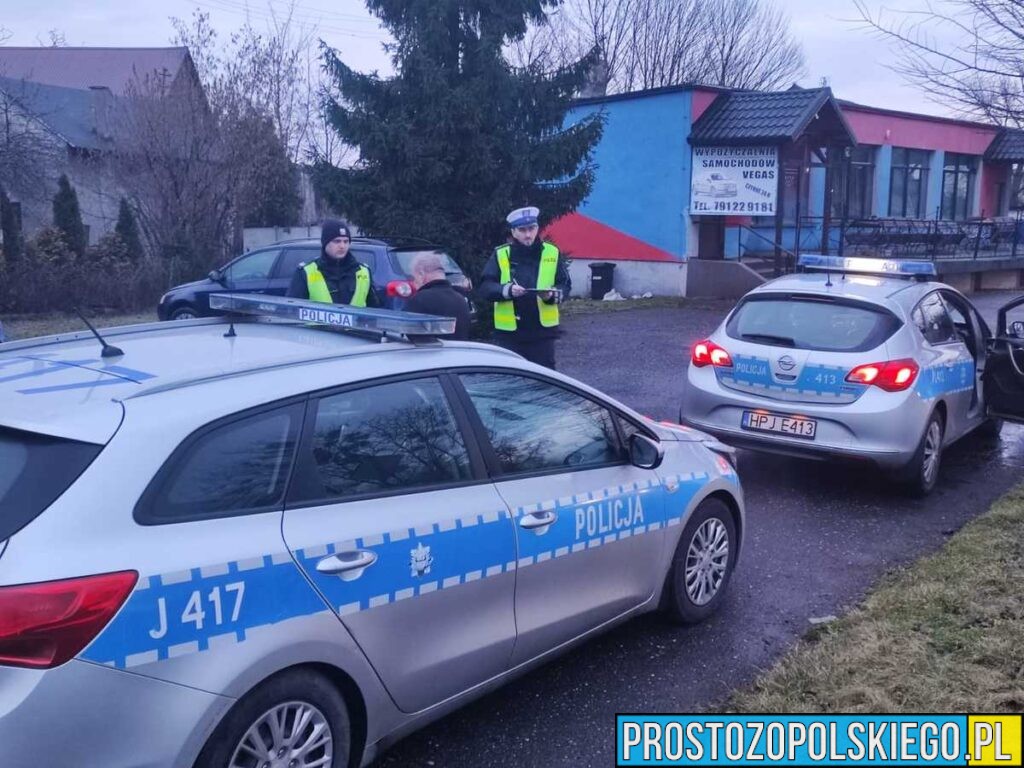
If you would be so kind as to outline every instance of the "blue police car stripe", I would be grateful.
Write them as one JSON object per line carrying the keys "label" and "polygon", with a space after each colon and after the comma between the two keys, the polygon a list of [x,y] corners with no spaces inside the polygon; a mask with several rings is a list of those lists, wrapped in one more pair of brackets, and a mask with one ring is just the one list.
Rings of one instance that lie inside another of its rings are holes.
{"label": "blue police car stripe", "polygon": [[67,372],[69,367],[78,367],[78,364],[83,363],[96,362],[92,360],[74,361],[67,361],[67,363],[44,360],[34,360],[31,358],[21,358],[17,361],[23,364],[28,363],[44,363],[45,367],[37,368],[33,370],[21,373],[0,377],[0,384],[23,379],[34,378],[54,373],[63,372]]}
{"label": "blue police car stripe", "polygon": [[153,374],[117,365],[105,365],[99,368],[89,367],[103,362],[98,359],[66,360],[54,361],[38,357],[22,357],[0,364],[0,368],[21,364],[43,365],[32,370],[6,376],[0,378],[0,384],[27,379],[32,379],[59,373],[68,373],[70,369],[79,370],[86,374],[96,374],[104,377],[84,381],[16,390],[19,394],[33,395],[130,383],[138,383],[157,377]]}
{"label": "blue police car stripe", "polygon": [[971,390],[976,386],[975,365],[973,360],[967,360],[947,365],[933,366],[924,369],[920,372],[916,386],[916,390],[922,399],[929,400],[944,394],[949,394]]}
{"label": "blue police car stripe", "polygon": [[247,632],[292,618],[326,612],[326,607],[309,585],[286,551],[255,559],[142,578],[117,617],[80,656],[84,659],[121,668],[127,668],[244,641]]}
{"label": "blue police car stripe", "polygon": [[[569,498],[545,500],[513,511],[493,510],[416,527],[402,528],[346,541],[307,546],[288,552],[144,577],[115,619],[79,658],[123,669],[230,646],[263,629],[294,619],[332,612],[341,617],[477,581],[680,524],[694,495],[710,480],[706,473],[668,476],[660,483],[651,481],[601,489]],[[322,557],[354,549],[370,549],[379,560],[351,582],[316,572],[316,564]],[[557,513],[560,521],[542,536],[516,534],[515,517],[549,509]],[[724,466],[721,475],[735,479],[732,467]]]}
{"label": "blue police car stripe", "polygon": [[867,386],[846,382],[846,376],[849,371],[843,367],[808,364],[804,366],[797,380],[790,382],[777,380],[771,371],[769,359],[752,356],[736,355],[733,359],[733,368],[716,368],[715,372],[719,382],[726,386],[737,385],[763,390],[767,392],[774,391],[813,397],[826,402],[832,402],[838,398],[850,398],[856,401],[866,390]]}

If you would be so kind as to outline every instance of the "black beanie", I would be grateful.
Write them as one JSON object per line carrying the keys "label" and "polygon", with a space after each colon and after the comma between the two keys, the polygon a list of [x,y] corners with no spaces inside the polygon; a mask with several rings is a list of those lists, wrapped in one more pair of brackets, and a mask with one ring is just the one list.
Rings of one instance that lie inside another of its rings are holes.
{"label": "black beanie", "polygon": [[348,226],[345,222],[335,219],[327,219],[323,222],[321,236],[321,244],[323,249],[330,241],[340,236],[351,238],[351,234]]}

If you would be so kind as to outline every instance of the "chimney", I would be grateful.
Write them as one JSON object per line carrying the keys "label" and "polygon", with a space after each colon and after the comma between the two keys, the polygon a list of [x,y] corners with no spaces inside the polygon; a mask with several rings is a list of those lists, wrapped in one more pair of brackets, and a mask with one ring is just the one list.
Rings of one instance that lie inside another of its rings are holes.
{"label": "chimney", "polygon": [[113,94],[107,86],[94,85],[88,87],[91,94],[91,105],[93,120],[93,129],[99,138],[106,141],[113,140],[112,126]]}

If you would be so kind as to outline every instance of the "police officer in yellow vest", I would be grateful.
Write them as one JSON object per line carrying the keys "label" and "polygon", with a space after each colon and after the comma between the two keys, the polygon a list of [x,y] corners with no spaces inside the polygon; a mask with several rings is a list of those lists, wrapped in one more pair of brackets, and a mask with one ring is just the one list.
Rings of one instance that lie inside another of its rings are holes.
{"label": "police officer in yellow vest", "polygon": [[349,251],[351,240],[350,230],[344,222],[332,218],[323,222],[321,236],[322,252],[316,260],[300,266],[293,276],[287,296],[326,303],[345,304],[357,307],[378,307],[382,304],[372,286],[372,277],[369,268],[359,262]]}
{"label": "police officer in yellow vest", "polygon": [[511,229],[512,242],[498,247],[483,269],[480,296],[494,303],[494,324],[497,343],[540,365],[555,369],[554,343],[559,334],[559,304],[570,295],[571,284],[567,268],[556,246],[538,239],[538,210],[535,206],[513,210],[506,219]]}

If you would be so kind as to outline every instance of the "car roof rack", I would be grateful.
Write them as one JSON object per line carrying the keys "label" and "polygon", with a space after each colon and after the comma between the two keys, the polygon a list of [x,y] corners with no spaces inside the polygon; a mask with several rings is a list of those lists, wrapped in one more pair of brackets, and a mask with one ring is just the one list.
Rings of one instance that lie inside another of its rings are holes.
{"label": "car roof rack", "polygon": [[870,257],[845,257],[816,254],[802,254],[798,260],[798,266],[805,269],[829,272],[867,274],[888,277],[922,280],[937,278],[937,271],[932,261],[889,259]]}
{"label": "car roof rack", "polygon": [[233,315],[255,316],[306,324],[316,327],[371,336],[382,341],[397,340],[420,344],[437,343],[436,336],[454,334],[456,322],[454,318],[384,309],[363,308],[258,294],[218,293],[210,295],[210,308]]}

